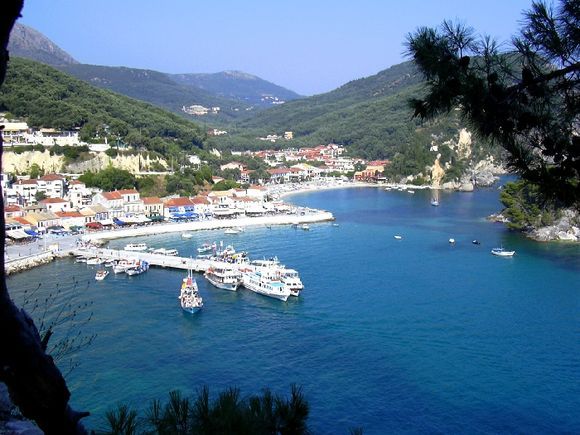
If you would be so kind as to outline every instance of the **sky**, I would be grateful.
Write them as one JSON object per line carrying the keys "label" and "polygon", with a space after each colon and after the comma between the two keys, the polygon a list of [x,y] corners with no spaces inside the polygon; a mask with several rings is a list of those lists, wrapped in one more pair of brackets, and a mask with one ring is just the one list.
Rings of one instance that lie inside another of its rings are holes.
{"label": "sky", "polygon": [[252,74],[304,95],[311,95],[330,91],[352,80],[369,76],[405,60],[404,43],[406,35],[421,26],[437,26],[445,19],[458,20],[473,27],[480,34],[490,35],[501,41],[507,41],[518,31],[523,10],[531,8],[531,0],[247,0],[26,0],[20,22],[38,30],[82,63],[151,69],[168,73],[210,73],[228,70],[237,70]]}

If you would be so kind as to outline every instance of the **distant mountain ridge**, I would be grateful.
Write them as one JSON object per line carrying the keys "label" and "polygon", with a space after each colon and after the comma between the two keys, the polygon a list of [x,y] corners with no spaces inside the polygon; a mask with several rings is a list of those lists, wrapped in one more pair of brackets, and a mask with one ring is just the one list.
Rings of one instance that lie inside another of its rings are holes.
{"label": "distant mountain ridge", "polygon": [[11,55],[19,57],[23,57],[53,66],[64,65],[78,64],[79,62],[44,35],[36,30],[32,28],[17,22],[14,26],[11,33],[8,48]]}
{"label": "distant mountain ridge", "polygon": [[93,85],[150,103],[186,117],[190,117],[181,110],[183,106],[200,105],[206,107],[220,107],[218,114],[195,118],[221,123],[244,116],[250,111],[264,108],[301,97],[294,92],[250,74],[239,71],[229,71],[207,74],[169,74],[157,71],[125,67],[102,66],[81,64],[41,33],[17,22],[11,34],[9,49],[12,56],[30,59],[55,67]]}
{"label": "distant mountain ridge", "polygon": [[177,82],[187,86],[196,87],[213,93],[226,98],[243,101],[250,104],[261,106],[267,106],[301,98],[299,94],[280,86],[260,78],[254,75],[239,71],[224,71],[216,73],[201,73],[173,74],[169,76]]}
{"label": "distant mountain ridge", "polygon": [[116,67],[80,64],[74,65],[60,65],[58,69],[97,87],[106,89],[140,100],[145,101],[175,113],[187,116],[182,110],[182,106],[200,105],[207,107],[220,107],[219,115],[208,115],[201,119],[226,121],[238,117],[238,112],[244,113],[249,104],[221,97],[199,88],[181,85],[175,81],[167,74],[157,71],[124,67]]}

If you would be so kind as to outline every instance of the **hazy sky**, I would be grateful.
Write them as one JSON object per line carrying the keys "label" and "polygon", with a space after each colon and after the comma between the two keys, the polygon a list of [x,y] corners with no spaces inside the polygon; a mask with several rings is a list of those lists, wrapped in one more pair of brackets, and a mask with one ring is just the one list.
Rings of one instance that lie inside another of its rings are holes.
{"label": "hazy sky", "polygon": [[403,56],[405,35],[422,25],[435,26],[445,19],[461,20],[478,30],[505,42],[518,29],[522,10],[530,8],[531,0],[400,0],[245,0],[25,0],[21,22],[40,31],[82,63],[136,67],[174,73],[237,70],[251,73],[305,95],[327,92],[353,79],[365,77],[405,60]]}

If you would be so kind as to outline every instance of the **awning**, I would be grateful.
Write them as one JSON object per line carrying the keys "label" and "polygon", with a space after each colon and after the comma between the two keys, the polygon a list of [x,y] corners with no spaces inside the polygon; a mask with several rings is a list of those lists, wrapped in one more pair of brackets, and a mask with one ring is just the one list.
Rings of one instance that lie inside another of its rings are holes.
{"label": "awning", "polygon": [[22,229],[18,229],[16,230],[10,230],[6,232],[6,235],[10,238],[14,240],[20,240],[25,239],[33,237],[32,236],[28,234],[23,230]]}
{"label": "awning", "polygon": [[29,229],[24,229],[24,232],[29,235],[34,237],[38,237],[39,235],[36,231]]}
{"label": "awning", "polygon": [[126,222],[122,221],[119,219],[115,217],[114,219],[113,217],[113,223],[117,225],[126,225]]}
{"label": "awning", "polygon": [[97,222],[104,226],[109,226],[114,224],[113,220],[109,219],[104,219]]}

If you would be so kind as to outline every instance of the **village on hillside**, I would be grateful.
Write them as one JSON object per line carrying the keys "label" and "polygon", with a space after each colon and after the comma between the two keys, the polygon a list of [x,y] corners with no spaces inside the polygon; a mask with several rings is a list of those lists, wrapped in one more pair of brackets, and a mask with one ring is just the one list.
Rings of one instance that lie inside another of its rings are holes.
{"label": "village on hillside", "polygon": [[[239,161],[228,161],[220,165],[220,171],[233,170],[236,175],[235,183],[242,187],[221,191],[204,191],[194,196],[170,195],[166,197],[142,196],[136,188],[105,191],[87,185],[78,179],[81,174],[48,173],[34,178],[29,173],[1,173],[1,179],[8,243],[23,243],[48,232],[57,234],[73,232],[94,231],[130,225],[145,225],[165,221],[171,222],[271,215],[281,213],[292,213],[293,207],[279,200],[279,193],[315,185],[327,185],[352,181],[377,182],[384,181],[383,172],[388,161],[367,162],[362,159],[347,157],[343,145],[330,144],[294,149],[231,152],[232,157],[250,157],[264,162],[268,168],[266,178]],[[61,131],[53,129],[32,129],[24,121],[3,119],[3,140],[7,151],[24,146],[40,146],[47,150],[55,146],[68,147],[89,146],[89,152],[96,155],[110,148],[110,144],[88,144],[81,141],[77,131]],[[190,155],[188,163],[195,167],[203,163],[197,155]],[[222,181],[223,177],[212,176],[213,185]],[[221,159],[221,152],[212,149],[212,154]],[[286,166],[288,161],[295,164]],[[292,133],[284,132],[287,137]]]}

